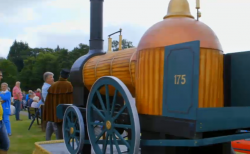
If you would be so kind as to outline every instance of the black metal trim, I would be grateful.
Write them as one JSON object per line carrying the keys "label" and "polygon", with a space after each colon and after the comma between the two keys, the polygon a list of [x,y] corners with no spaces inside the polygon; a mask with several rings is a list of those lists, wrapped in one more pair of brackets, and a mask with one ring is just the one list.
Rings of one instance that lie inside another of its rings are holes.
{"label": "black metal trim", "polygon": [[71,69],[70,75],[71,77],[71,81],[73,88],[73,104],[77,106],[85,106],[86,104],[87,99],[89,91],[88,90],[84,85],[83,80],[83,76],[82,72],[84,64],[91,58],[97,55],[101,55],[105,53],[103,53],[95,52],[90,50],[89,53],[83,56],[76,60]]}
{"label": "black metal trim", "polygon": [[224,106],[227,107],[231,106],[231,55],[229,54],[225,54],[223,55],[224,57],[224,68],[223,72],[224,88]]}
{"label": "black metal trim", "polygon": [[145,115],[139,114],[140,124],[142,132],[143,131],[160,132],[164,134],[168,134],[179,137],[188,138],[196,138],[197,136],[195,132],[196,126],[196,121],[173,118],[163,116],[159,116]]}

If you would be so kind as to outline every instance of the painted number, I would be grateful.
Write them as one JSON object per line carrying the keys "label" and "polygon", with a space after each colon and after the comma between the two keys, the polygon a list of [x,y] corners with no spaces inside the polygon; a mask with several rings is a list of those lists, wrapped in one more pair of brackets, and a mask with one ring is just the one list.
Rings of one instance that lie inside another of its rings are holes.
{"label": "painted number", "polygon": [[185,84],[186,82],[186,75],[176,75],[174,76],[175,80],[175,84]]}

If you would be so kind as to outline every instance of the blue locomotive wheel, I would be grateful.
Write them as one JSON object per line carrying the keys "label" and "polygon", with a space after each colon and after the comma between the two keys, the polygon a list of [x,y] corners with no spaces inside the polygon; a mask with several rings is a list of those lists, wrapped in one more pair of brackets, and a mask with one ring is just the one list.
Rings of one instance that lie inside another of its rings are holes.
{"label": "blue locomotive wheel", "polygon": [[71,154],[77,154],[81,152],[84,144],[85,131],[84,130],[84,121],[82,115],[80,111],[76,106],[72,105],[67,108],[64,114],[63,121],[63,135],[65,144],[68,150]]}
{"label": "blue locomotive wheel", "polygon": [[[96,154],[104,154],[107,152],[111,154],[116,153],[121,154],[124,150],[124,145],[129,154],[138,154],[139,150],[140,140],[140,130],[139,119],[137,111],[135,104],[135,100],[132,96],[128,89],[122,81],[115,77],[111,76],[107,76],[99,79],[93,85],[89,94],[87,105],[87,112],[86,116],[89,139],[94,150]],[[125,140],[122,136],[117,130],[122,128],[123,130],[130,129],[130,140]],[[119,97],[122,97],[124,101],[124,105],[118,109],[114,107],[117,104],[116,97],[118,97],[118,93],[120,94]],[[125,124],[117,122],[120,116],[124,114],[126,111],[127,118],[130,122]],[[114,90],[113,100],[110,100],[109,91],[109,87],[113,86]],[[101,131],[97,135],[95,129],[96,125],[103,126]],[[105,98],[102,98],[100,91],[101,87],[103,90],[105,87]],[[96,101],[100,102],[99,106],[96,105]],[[96,117],[99,117],[100,121],[99,119],[97,123]],[[102,142],[101,137],[105,135]],[[123,145],[122,148],[118,145]],[[108,147],[109,144],[109,151]],[[102,145],[99,144],[102,143]]]}

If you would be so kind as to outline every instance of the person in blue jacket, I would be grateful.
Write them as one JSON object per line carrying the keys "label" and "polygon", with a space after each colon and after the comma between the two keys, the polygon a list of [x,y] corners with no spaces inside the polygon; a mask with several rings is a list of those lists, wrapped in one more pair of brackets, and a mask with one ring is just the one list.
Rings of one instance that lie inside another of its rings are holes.
{"label": "person in blue jacket", "polygon": [[2,83],[1,86],[1,91],[0,96],[2,100],[1,103],[3,110],[3,121],[6,127],[7,132],[10,137],[11,135],[11,129],[9,117],[11,113],[11,93],[12,92],[8,91],[8,84],[6,83]]}
{"label": "person in blue jacket", "polygon": [[25,99],[26,101],[26,107],[29,99],[29,96],[32,92],[32,90],[29,90],[27,95],[26,93]]}

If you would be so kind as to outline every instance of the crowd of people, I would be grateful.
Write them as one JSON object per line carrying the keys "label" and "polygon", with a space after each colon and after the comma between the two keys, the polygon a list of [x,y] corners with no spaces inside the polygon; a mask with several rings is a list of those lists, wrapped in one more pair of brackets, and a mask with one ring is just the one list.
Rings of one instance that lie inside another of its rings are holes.
{"label": "crowd of people", "polygon": [[[41,105],[44,105],[43,116],[42,115],[43,121],[47,121],[46,128],[46,140],[51,140],[52,133],[55,133],[57,139],[63,139],[62,130],[62,120],[56,117],[56,107],[60,104],[73,104],[73,87],[69,81],[67,80],[69,76],[69,70],[63,69],[60,73],[60,77],[58,81],[54,83],[54,74],[51,72],[45,72],[43,76],[44,82],[42,86],[42,90],[38,88],[36,91],[29,90],[27,94],[24,91],[22,92],[20,87],[21,83],[17,81],[12,91],[10,89],[7,83],[1,83],[0,100],[1,104],[0,105],[0,154],[6,154],[9,148],[10,144],[8,136],[11,136],[11,127],[9,117],[12,113],[11,109],[12,103],[15,108],[15,115],[16,121],[23,121],[20,118],[20,110],[26,110],[30,108],[38,108],[37,112],[38,111],[41,115]],[[2,72],[0,69],[0,83],[3,76]],[[31,119],[31,115],[29,113],[27,118]]]}

